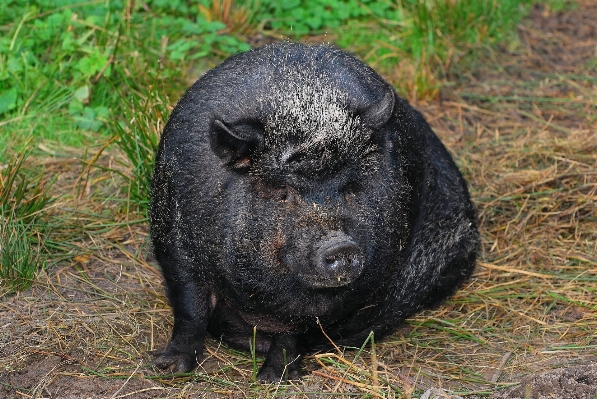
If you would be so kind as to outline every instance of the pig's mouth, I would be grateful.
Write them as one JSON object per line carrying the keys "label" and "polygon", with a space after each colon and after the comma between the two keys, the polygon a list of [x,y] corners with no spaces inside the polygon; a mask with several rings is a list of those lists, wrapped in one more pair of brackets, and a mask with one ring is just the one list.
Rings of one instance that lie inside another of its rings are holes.
{"label": "pig's mouth", "polygon": [[317,276],[305,275],[299,275],[300,278],[312,288],[318,289],[335,288],[339,287],[346,286],[352,283],[353,279],[347,276],[341,275],[337,277],[324,279],[325,278],[318,278]]}

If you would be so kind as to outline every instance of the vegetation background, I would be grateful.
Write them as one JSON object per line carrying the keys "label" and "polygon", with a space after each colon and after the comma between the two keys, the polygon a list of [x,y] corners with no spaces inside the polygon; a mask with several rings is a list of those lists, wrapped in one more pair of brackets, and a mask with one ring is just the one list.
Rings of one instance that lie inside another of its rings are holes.
{"label": "vegetation background", "polygon": [[[444,387],[452,395],[485,395],[517,383],[525,375],[567,365],[585,365],[597,359],[597,213],[595,204],[597,185],[596,89],[597,77],[597,6],[591,0],[380,0],[235,0],[6,0],[0,4],[0,239],[0,336],[0,384],[9,395],[44,396],[52,386],[66,398],[70,383],[59,384],[60,376],[76,376],[78,381],[98,381],[87,393],[104,397],[133,394],[166,397],[201,392],[239,396],[270,396],[310,394],[385,397],[418,397],[429,387]],[[207,362],[197,374],[162,377],[148,366],[148,352],[165,343],[171,321],[158,274],[149,254],[146,213],[154,151],[166,119],[181,94],[196,78],[231,54],[280,39],[333,43],[358,55],[388,79],[404,97],[422,110],[453,153],[468,180],[479,211],[484,243],[478,270],[468,286],[443,308],[417,316],[382,345],[371,340],[359,350],[315,355],[309,364],[317,366],[302,385],[263,387],[253,381],[258,355],[233,352],[214,341],[207,345]],[[44,372],[36,378],[31,364]],[[28,338],[42,334],[34,346]],[[15,349],[16,336],[24,345]]]}

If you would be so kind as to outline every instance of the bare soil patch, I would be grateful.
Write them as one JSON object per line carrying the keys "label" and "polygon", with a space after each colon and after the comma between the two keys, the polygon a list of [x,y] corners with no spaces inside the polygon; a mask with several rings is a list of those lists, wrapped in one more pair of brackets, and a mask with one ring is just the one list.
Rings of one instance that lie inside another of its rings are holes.
{"label": "bare soil patch", "polygon": [[[0,397],[12,398],[303,397],[418,397],[432,387],[450,397],[595,399],[597,386],[597,142],[597,2],[585,0],[575,9],[556,13],[540,5],[519,29],[520,40],[488,55],[476,68],[462,73],[456,85],[443,90],[442,101],[417,104],[454,155],[470,184],[479,212],[484,247],[473,279],[447,304],[409,320],[405,326],[371,350],[318,354],[307,358],[304,380],[286,385],[262,386],[254,381],[252,355],[231,350],[212,339],[207,340],[204,360],[196,373],[164,377],[151,367],[149,352],[167,343],[172,321],[157,268],[147,256],[147,226],[142,220],[125,225],[121,201],[97,199],[97,194],[117,191],[122,184],[117,177],[95,169],[80,185],[84,167],[70,159],[47,160],[54,173],[62,173],[56,188],[67,194],[54,212],[69,216],[73,228],[85,232],[73,238],[61,232],[78,250],[42,274],[28,292],[3,296],[0,302]],[[102,217],[124,225],[101,228]],[[97,161],[109,164],[114,161],[108,154]]]}
{"label": "bare soil patch", "polygon": [[540,399],[563,398],[594,399],[597,388],[597,364],[556,370],[537,375],[526,376],[521,382],[520,386],[515,387],[499,393],[493,396],[497,399],[524,399],[530,397]]}

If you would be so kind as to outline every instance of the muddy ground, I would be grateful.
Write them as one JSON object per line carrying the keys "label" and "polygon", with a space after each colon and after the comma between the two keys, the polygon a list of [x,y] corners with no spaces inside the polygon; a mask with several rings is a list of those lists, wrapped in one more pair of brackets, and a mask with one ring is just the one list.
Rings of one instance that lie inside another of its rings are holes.
{"label": "muddy ground", "polygon": [[[23,293],[6,295],[0,301],[0,397],[11,398],[303,397],[361,397],[373,394],[372,385],[379,384],[378,397],[418,397],[430,388],[426,397],[458,397],[595,399],[597,394],[597,263],[596,232],[588,231],[597,225],[596,195],[597,179],[597,2],[586,0],[575,9],[557,12],[536,5],[530,18],[519,27],[520,41],[489,52],[474,70],[458,71],[455,84],[443,89],[439,101],[417,104],[454,155],[472,185],[472,194],[479,207],[484,245],[480,263],[470,283],[442,308],[419,315],[378,346],[375,361],[379,374],[377,383],[365,374],[370,360],[355,360],[355,351],[346,351],[348,370],[330,363],[338,354],[306,358],[305,380],[285,386],[261,386],[253,381],[252,356],[225,348],[218,342],[209,338],[204,360],[197,373],[181,376],[163,376],[151,367],[149,352],[166,344],[172,321],[157,268],[146,255],[147,227],[137,223],[126,229],[98,233],[81,243],[82,253],[42,273],[32,288]],[[48,161],[74,173],[81,164],[71,160]],[[58,180],[57,186],[68,187],[70,182]],[[557,158],[553,166],[547,160]]]}

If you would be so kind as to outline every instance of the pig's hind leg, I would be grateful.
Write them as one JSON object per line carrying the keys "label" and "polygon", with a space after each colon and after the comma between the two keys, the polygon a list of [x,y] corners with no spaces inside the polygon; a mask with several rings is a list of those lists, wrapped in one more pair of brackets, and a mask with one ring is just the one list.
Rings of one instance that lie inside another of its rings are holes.
{"label": "pig's hind leg", "polygon": [[[472,273],[480,240],[477,225],[477,218],[475,208],[470,198],[466,183],[446,149],[421,118],[421,123],[428,127],[424,129],[429,144],[423,181],[420,187],[419,212],[418,219],[414,221],[412,240],[405,253],[407,267],[405,276],[408,281],[404,286],[410,287],[411,295],[419,305],[418,308],[436,306],[453,294]],[[419,299],[415,293],[425,293]]]}

